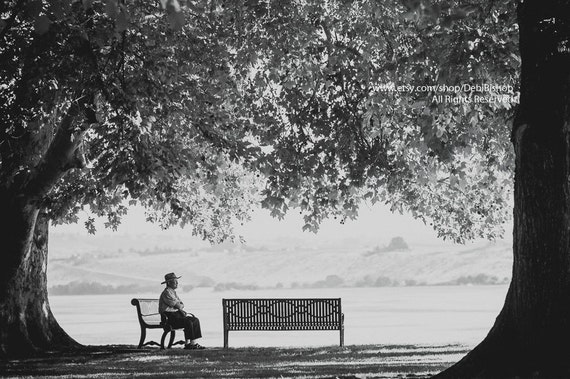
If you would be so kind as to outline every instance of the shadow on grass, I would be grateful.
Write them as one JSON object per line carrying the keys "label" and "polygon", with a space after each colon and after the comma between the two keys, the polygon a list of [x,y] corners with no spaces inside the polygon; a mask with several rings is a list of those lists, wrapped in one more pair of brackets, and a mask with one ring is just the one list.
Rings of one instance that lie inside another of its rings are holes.
{"label": "shadow on grass", "polygon": [[109,378],[131,378],[135,377],[158,378],[273,378],[427,378],[457,362],[470,349],[459,345],[432,346],[394,345],[354,345],[343,347],[281,348],[258,348],[254,347],[225,349],[217,348],[190,351],[177,348],[162,350],[155,348],[138,349],[124,345],[87,346],[79,350],[46,354],[34,358],[0,361],[0,374],[5,378],[15,377],[24,378],[28,377]]}

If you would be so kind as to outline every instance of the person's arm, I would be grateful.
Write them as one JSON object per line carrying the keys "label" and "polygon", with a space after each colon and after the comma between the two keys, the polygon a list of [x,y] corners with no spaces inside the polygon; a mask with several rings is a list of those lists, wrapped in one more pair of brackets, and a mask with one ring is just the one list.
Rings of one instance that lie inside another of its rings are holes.
{"label": "person's arm", "polygon": [[174,291],[170,289],[167,290],[163,292],[163,300],[165,304],[172,308],[177,309],[182,311],[184,307],[184,305],[180,300]]}

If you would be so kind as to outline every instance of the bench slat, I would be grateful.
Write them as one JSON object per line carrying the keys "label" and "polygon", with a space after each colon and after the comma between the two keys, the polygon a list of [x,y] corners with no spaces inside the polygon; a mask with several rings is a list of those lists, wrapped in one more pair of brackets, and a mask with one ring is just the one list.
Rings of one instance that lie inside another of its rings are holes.
{"label": "bench slat", "polygon": [[275,299],[259,298],[257,299],[223,299],[224,339],[224,347],[227,347],[228,331],[243,331],[262,330],[273,331],[284,330],[288,331],[301,330],[340,330],[340,344],[343,346],[344,334],[344,320],[341,310],[341,298],[291,298]]}

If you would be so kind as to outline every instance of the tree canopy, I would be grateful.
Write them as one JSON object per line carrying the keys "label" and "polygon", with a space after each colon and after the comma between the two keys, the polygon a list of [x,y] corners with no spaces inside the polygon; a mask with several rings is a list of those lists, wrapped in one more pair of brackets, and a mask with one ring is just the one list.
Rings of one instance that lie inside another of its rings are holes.
{"label": "tree canopy", "polygon": [[[276,211],[284,211],[292,206],[300,206],[307,222],[306,228],[314,230],[322,218],[332,215],[355,218],[360,199],[372,202],[384,201],[397,211],[406,210],[432,225],[441,236],[460,241],[477,237],[495,238],[502,233],[501,224],[508,218],[513,162],[508,121],[513,116],[517,95],[519,59],[516,53],[516,26],[512,10],[506,2],[474,3],[467,6],[448,1],[433,4],[425,2],[339,2],[297,3],[283,12],[267,6],[263,31],[266,37],[259,42],[258,68],[253,79],[264,114],[273,116],[275,124],[282,123],[277,137],[269,139],[273,150],[263,160],[269,179],[265,202]],[[259,33],[247,39],[255,44]]]}
{"label": "tree canopy", "polygon": [[165,225],[174,222],[191,223],[196,233],[213,241],[219,241],[231,234],[232,219],[245,220],[254,195],[250,191],[254,180],[242,168],[238,160],[249,160],[257,149],[248,140],[250,122],[243,112],[236,111],[240,95],[228,64],[228,49],[218,37],[218,30],[204,17],[195,17],[196,25],[175,31],[173,22],[180,18],[163,10],[160,5],[142,1],[132,2],[19,1],[5,3],[1,13],[8,16],[2,26],[3,43],[1,50],[2,100],[1,171],[3,191],[26,194],[35,198],[59,221],[74,221],[78,210],[88,205],[95,214],[107,216],[109,225],[114,227],[126,210],[125,201],[139,202],[152,210]]}
{"label": "tree canopy", "polygon": [[568,377],[570,262],[568,159],[570,4],[569,0],[484,1],[366,0],[357,2],[341,0],[161,0],[155,3],[142,0],[11,0],[0,3],[0,203],[4,246],[0,268],[0,355],[17,355],[49,348],[75,345],[50,314],[46,282],[47,220],[39,214],[45,210],[54,222],[73,221],[84,206],[108,218],[108,226],[115,227],[129,202],[142,204],[150,210],[149,218],[165,224],[190,223],[195,233],[214,242],[233,236],[232,223],[248,219],[250,206],[259,202],[278,218],[295,208],[304,216],[306,230],[316,231],[324,217],[355,218],[362,202],[386,202],[395,211],[408,211],[433,226],[440,236],[458,241],[478,237],[495,238],[503,233],[502,226],[513,208],[513,277],[503,308],[486,339],[441,377]]}
{"label": "tree canopy", "polygon": [[441,236],[459,241],[477,237],[495,238],[502,233],[501,224],[509,218],[513,156],[507,136],[518,82],[517,27],[508,1],[475,1],[467,5],[452,1],[278,1],[130,1],[14,0],[0,4],[0,78],[0,173],[2,194],[26,194],[41,204],[57,222],[75,221],[77,212],[87,206],[96,214],[107,216],[110,227],[119,223],[127,201],[140,203],[151,210],[150,218],[168,225],[179,222],[192,224],[195,233],[216,242],[232,235],[231,223],[248,219],[250,206],[260,200],[256,189],[264,185],[261,202],[277,218],[296,207],[305,216],[305,229],[315,231],[324,217],[355,218],[361,201],[388,203],[394,211],[408,211],[433,226]]}

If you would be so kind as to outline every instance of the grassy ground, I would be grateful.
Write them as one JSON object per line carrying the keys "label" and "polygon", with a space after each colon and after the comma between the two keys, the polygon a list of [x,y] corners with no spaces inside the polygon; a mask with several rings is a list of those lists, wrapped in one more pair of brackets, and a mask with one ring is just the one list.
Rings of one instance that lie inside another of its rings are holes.
{"label": "grassy ground", "polygon": [[198,351],[190,351],[179,348],[160,350],[156,348],[136,349],[131,346],[92,346],[80,351],[47,354],[41,357],[18,360],[0,361],[0,376],[7,378],[137,378],[141,377],[152,378],[361,378],[426,378],[448,367],[462,357],[468,350],[462,346],[414,346],[358,345],[360,346],[300,348],[232,348],[228,349],[214,348]]}

